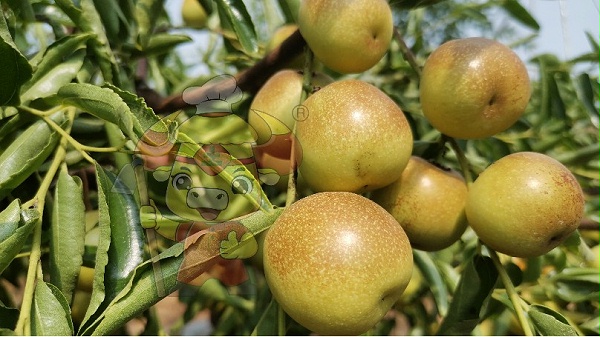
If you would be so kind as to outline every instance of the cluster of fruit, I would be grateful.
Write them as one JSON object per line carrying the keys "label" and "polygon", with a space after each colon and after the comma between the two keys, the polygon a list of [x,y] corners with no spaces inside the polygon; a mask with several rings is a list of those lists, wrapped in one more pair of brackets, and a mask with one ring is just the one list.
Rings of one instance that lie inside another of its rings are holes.
{"label": "cluster of fruit", "polygon": [[[583,215],[584,200],[580,185],[566,167],[546,155],[530,152],[513,153],[491,164],[473,183],[455,171],[442,168],[413,155],[413,137],[409,123],[396,103],[378,88],[362,80],[346,79],[335,81],[324,75],[314,75],[312,85],[320,88],[302,103],[303,115],[300,119],[294,113],[301,96],[303,77],[298,71],[284,70],[273,76],[255,96],[252,109],[267,112],[294,130],[299,154],[299,183],[305,183],[313,193],[289,205],[269,230],[264,242],[264,265],[267,282],[279,304],[296,321],[318,334],[361,334],[374,326],[400,297],[411,278],[413,265],[412,249],[434,251],[446,248],[459,240],[469,225],[486,247],[517,258],[539,256],[556,247],[577,228]],[[484,139],[506,130],[520,118],[530,98],[530,81],[524,64],[512,50],[498,42],[483,38],[466,38],[447,42],[432,53],[423,67],[420,85],[420,100],[425,118],[446,137],[465,139]],[[366,1],[303,0],[298,9],[298,28],[317,60],[326,67],[341,74],[358,73],[373,67],[388,50],[393,34],[392,12],[386,0]],[[249,122],[260,132],[261,126],[255,123],[250,113]]]}

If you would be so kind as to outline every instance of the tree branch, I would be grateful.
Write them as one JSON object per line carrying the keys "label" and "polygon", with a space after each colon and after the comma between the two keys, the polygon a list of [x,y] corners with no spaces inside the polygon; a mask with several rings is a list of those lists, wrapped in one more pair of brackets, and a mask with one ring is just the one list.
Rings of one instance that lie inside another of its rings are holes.
{"label": "tree branch", "polygon": [[[236,85],[243,91],[252,94],[256,93],[268,79],[276,72],[284,68],[288,61],[301,54],[304,50],[306,43],[298,30],[297,30],[285,40],[279,46],[250,68],[246,69],[234,76],[238,83],[233,83],[229,80],[226,85]],[[178,93],[162,99],[159,94],[148,88],[143,86],[138,88],[138,95],[146,100],[147,104],[158,114],[163,113],[168,113],[190,107],[190,105],[183,100],[182,93]],[[200,87],[190,94],[196,96],[205,96],[204,94],[212,88],[210,87]]]}
{"label": "tree branch", "polygon": [[579,230],[596,230],[596,231],[600,230],[599,224],[597,221],[587,218],[583,218],[580,223],[579,228]]}

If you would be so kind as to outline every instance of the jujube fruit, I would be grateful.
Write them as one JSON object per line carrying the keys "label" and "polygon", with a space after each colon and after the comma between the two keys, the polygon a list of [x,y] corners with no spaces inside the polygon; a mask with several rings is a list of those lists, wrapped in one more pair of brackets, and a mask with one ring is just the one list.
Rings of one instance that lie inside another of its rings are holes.
{"label": "jujube fruit", "polygon": [[526,67],[517,54],[501,43],[488,39],[476,37],[448,41],[436,49],[428,58],[424,66],[420,84],[420,97],[423,113],[432,126],[448,136],[464,139],[472,139],[489,137],[507,129],[517,121],[523,113],[528,103],[531,93],[530,82]]}
{"label": "jujube fruit", "polygon": [[359,193],[383,187],[398,179],[407,164],[412,151],[413,143],[412,132],[405,116],[397,104],[383,92],[374,86],[361,80],[348,79],[329,84],[309,97],[303,104],[306,109],[306,119],[297,122],[296,135],[302,150],[302,162],[298,168],[309,187],[315,191],[346,191]]}
{"label": "jujube fruit", "polygon": [[288,315],[302,325],[318,334],[327,335],[335,334],[352,335],[364,333],[380,321],[402,294],[412,276],[413,260],[410,244],[402,228],[392,216],[374,202],[357,194],[345,192],[325,192],[314,194],[299,200],[287,208],[274,223],[267,234],[264,243],[264,267],[266,279],[274,297]]}
{"label": "jujube fruit", "polygon": [[560,244],[577,229],[583,216],[584,200],[582,189],[574,176],[566,167],[556,160],[546,155],[532,152],[518,152],[503,157],[484,170],[470,187],[465,208],[468,222],[481,240],[494,250],[514,257],[533,257],[545,254]]}
{"label": "jujube fruit", "polygon": [[430,251],[440,250],[448,247],[458,240],[468,226],[464,209],[468,192],[466,183],[463,177],[455,171],[443,169],[421,158],[413,156],[397,181],[381,189],[372,192],[371,198],[391,213],[404,229],[413,247],[421,250]]}
{"label": "jujube fruit", "polygon": [[387,0],[303,0],[300,5],[298,17],[299,30],[316,57],[328,68],[341,73],[358,73],[367,70],[375,65],[387,51],[391,41],[393,30],[393,22],[392,13]]}
{"label": "jujube fruit", "polygon": [[182,6],[181,10],[182,18],[186,26],[200,29],[205,28],[208,20],[208,15],[205,10],[200,4],[197,0],[184,0]]}

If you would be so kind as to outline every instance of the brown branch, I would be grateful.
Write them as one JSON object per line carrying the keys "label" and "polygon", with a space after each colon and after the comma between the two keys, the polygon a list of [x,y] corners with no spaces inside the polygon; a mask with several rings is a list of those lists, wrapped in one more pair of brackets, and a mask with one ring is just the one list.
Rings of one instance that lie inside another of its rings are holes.
{"label": "brown branch", "polygon": [[[300,54],[304,51],[305,41],[298,30],[285,40],[276,48],[253,66],[235,75],[237,83],[227,82],[224,84],[229,86],[236,85],[243,91],[252,94],[256,93],[268,79],[276,72],[284,68],[287,62]],[[149,106],[158,114],[165,113],[169,113],[190,107],[183,99],[182,93],[178,93],[165,98],[160,98],[159,94],[146,88],[142,90],[138,90],[138,95],[144,98]],[[208,87],[199,87],[189,94],[196,97],[207,96],[204,94],[215,89]],[[236,88],[220,88],[224,90],[231,89],[231,91]]]}
{"label": "brown branch", "polygon": [[585,219],[582,219],[579,226],[579,230],[593,230],[597,231],[600,230],[600,226],[598,222],[594,220],[587,218],[583,218]]}

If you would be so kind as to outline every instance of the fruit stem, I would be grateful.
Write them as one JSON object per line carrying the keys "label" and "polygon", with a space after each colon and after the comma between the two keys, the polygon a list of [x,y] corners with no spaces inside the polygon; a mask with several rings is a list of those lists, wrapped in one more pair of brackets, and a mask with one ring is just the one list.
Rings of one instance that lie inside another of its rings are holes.
{"label": "fruit stem", "polygon": [[[296,109],[305,109],[302,105],[303,103],[311,93],[312,72],[314,55],[311,49],[307,46],[305,46],[305,62],[303,70],[302,90],[299,103]],[[286,201],[285,205],[288,206],[292,204],[296,200],[297,196],[295,173],[296,173],[296,140],[294,136],[292,138],[290,161],[290,168],[289,172],[292,172],[288,180]],[[293,126],[292,134],[296,135],[296,121]]]}
{"label": "fruit stem", "polygon": [[461,168],[462,173],[466,182],[468,186],[473,182],[473,178],[471,173],[469,161],[467,159],[464,152],[454,138],[444,135],[441,136],[448,142],[456,155],[459,164]]}
{"label": "fruit stem", "polygon": [[303,74],[302,91],[300,100],[299,104],[302,105],[304,101],[308,98],[312,91],[312,87],[311,85],[313,73],[314,54],[311,49],[307,46],[305,46],[305,62],[303,70]]}
{"label": "fruit stem", "polygon": [[422,71],[416,60],[416,58],[414,54],[407,45],[401,35],[398,28],[394,27],[393,33],[395,38],[399,45],[402,54],[406,60],[416,73],[418,78],[421,79]]}
{"label": "fruit stem", "polygon": [[501,263],[499,259],[498,255],[494,250],[487,246],[486,246],[489,252],[489,254],[495,266],[498,271],[500,278],[504,286],[510,300],[515,310],[517,318],[526,336],[533,336],[533,333],[527,319],[524,310],[523,312],[522,300],[518,294],[508,274]]}

